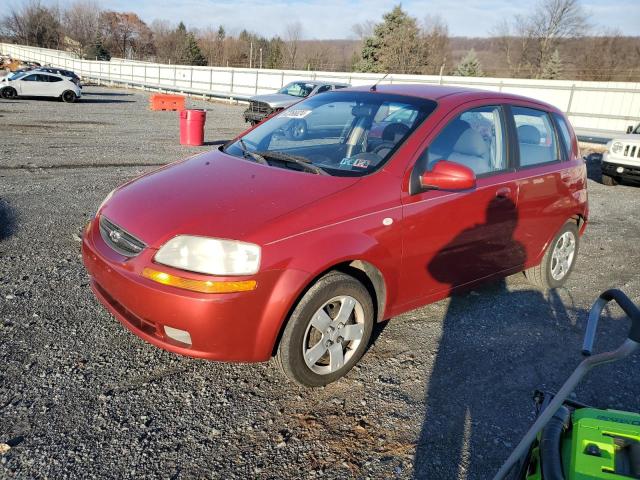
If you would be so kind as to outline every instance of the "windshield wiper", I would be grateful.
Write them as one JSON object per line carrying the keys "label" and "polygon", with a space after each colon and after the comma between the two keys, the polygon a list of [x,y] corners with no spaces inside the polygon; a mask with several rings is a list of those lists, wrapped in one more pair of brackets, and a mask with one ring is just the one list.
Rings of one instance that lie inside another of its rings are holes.
{"label": "windshield wiper", "polygon": [[251,160],[263,165],[269,165],[266,159],[261,155],[255,152],[250,151],[247,147],[243,139],[241,137],[238,142],[239,142],[242,153],[244,158]]}
{"label": "windshield wiper", "polygon": [[277,151],[261,151],[257,152],[251,152],[265,158],[269,158],[286,163],[292,163],[301,166],[306,170],[321,175],[330,175],[327,171],[313,164],[306,158]]}

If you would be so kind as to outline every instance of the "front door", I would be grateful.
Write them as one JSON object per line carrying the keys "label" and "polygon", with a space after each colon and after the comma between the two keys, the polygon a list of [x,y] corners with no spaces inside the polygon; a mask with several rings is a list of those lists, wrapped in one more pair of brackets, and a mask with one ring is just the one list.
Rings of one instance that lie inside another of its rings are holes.
{"label": "front door", "polygon": [[451,192],[428,190],[406,195],[403,200],[403,251],[401,289],[404,304],[415,303],[438,295],[443,296],[455,289],[499,274],[524,263],[525,250],[514,238],[514,232],[519,222],[516,175],[511,167],[507,148],[505,115],[502,106],[490,105],[465,109],[449,121],[418,159],[414,168],[430,170],[438,160],[447,160],[466,165],[477,174],[477,187],[471,191]]}

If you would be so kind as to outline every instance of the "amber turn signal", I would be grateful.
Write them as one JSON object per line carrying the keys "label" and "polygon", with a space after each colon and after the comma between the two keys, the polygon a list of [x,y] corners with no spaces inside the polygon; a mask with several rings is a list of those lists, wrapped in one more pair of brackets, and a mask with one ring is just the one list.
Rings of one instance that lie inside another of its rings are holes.
{"label": "amber turn signal", "polygon": [[196,292],[205,293],[227,293],[240,292],[254,290],[257,284],[256,280],[240,281],[204,281],[184,278],[152,269],[147,267],[143,271],[143,276],[158,283]]}

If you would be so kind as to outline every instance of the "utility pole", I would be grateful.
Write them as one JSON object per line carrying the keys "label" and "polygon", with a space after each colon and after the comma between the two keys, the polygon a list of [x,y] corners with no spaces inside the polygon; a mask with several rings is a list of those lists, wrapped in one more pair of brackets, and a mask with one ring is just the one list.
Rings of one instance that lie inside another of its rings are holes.
{"label": "utility pole", "polygon": [[253,43],[251,40],[250,45],[250,49],[249,64],[249,68],[252,68],[253,52]]}
{"label": "utility pole", "polygon": [[259,50],[259,68],[262,69],[263,67],[263,51],[262,46]]}

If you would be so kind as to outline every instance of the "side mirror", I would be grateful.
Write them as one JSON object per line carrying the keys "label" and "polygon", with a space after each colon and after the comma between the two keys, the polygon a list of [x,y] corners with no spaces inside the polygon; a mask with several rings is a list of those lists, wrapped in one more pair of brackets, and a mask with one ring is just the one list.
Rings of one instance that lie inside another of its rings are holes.
{"label": "side mirror", "polygon": [[441,160],[434,164],[432,170],[424,173],[420,177],[420,184],[423,189],[450,190],[455,191],[473,189],[476,185],[476,177],[474,172],[468,167],[457,163],[444,160]]}
{"label": "side mirror", "polygon": [[633,125],[629,126],[628,125],[626,132],[627,134],[631,134],[633,131]]}

